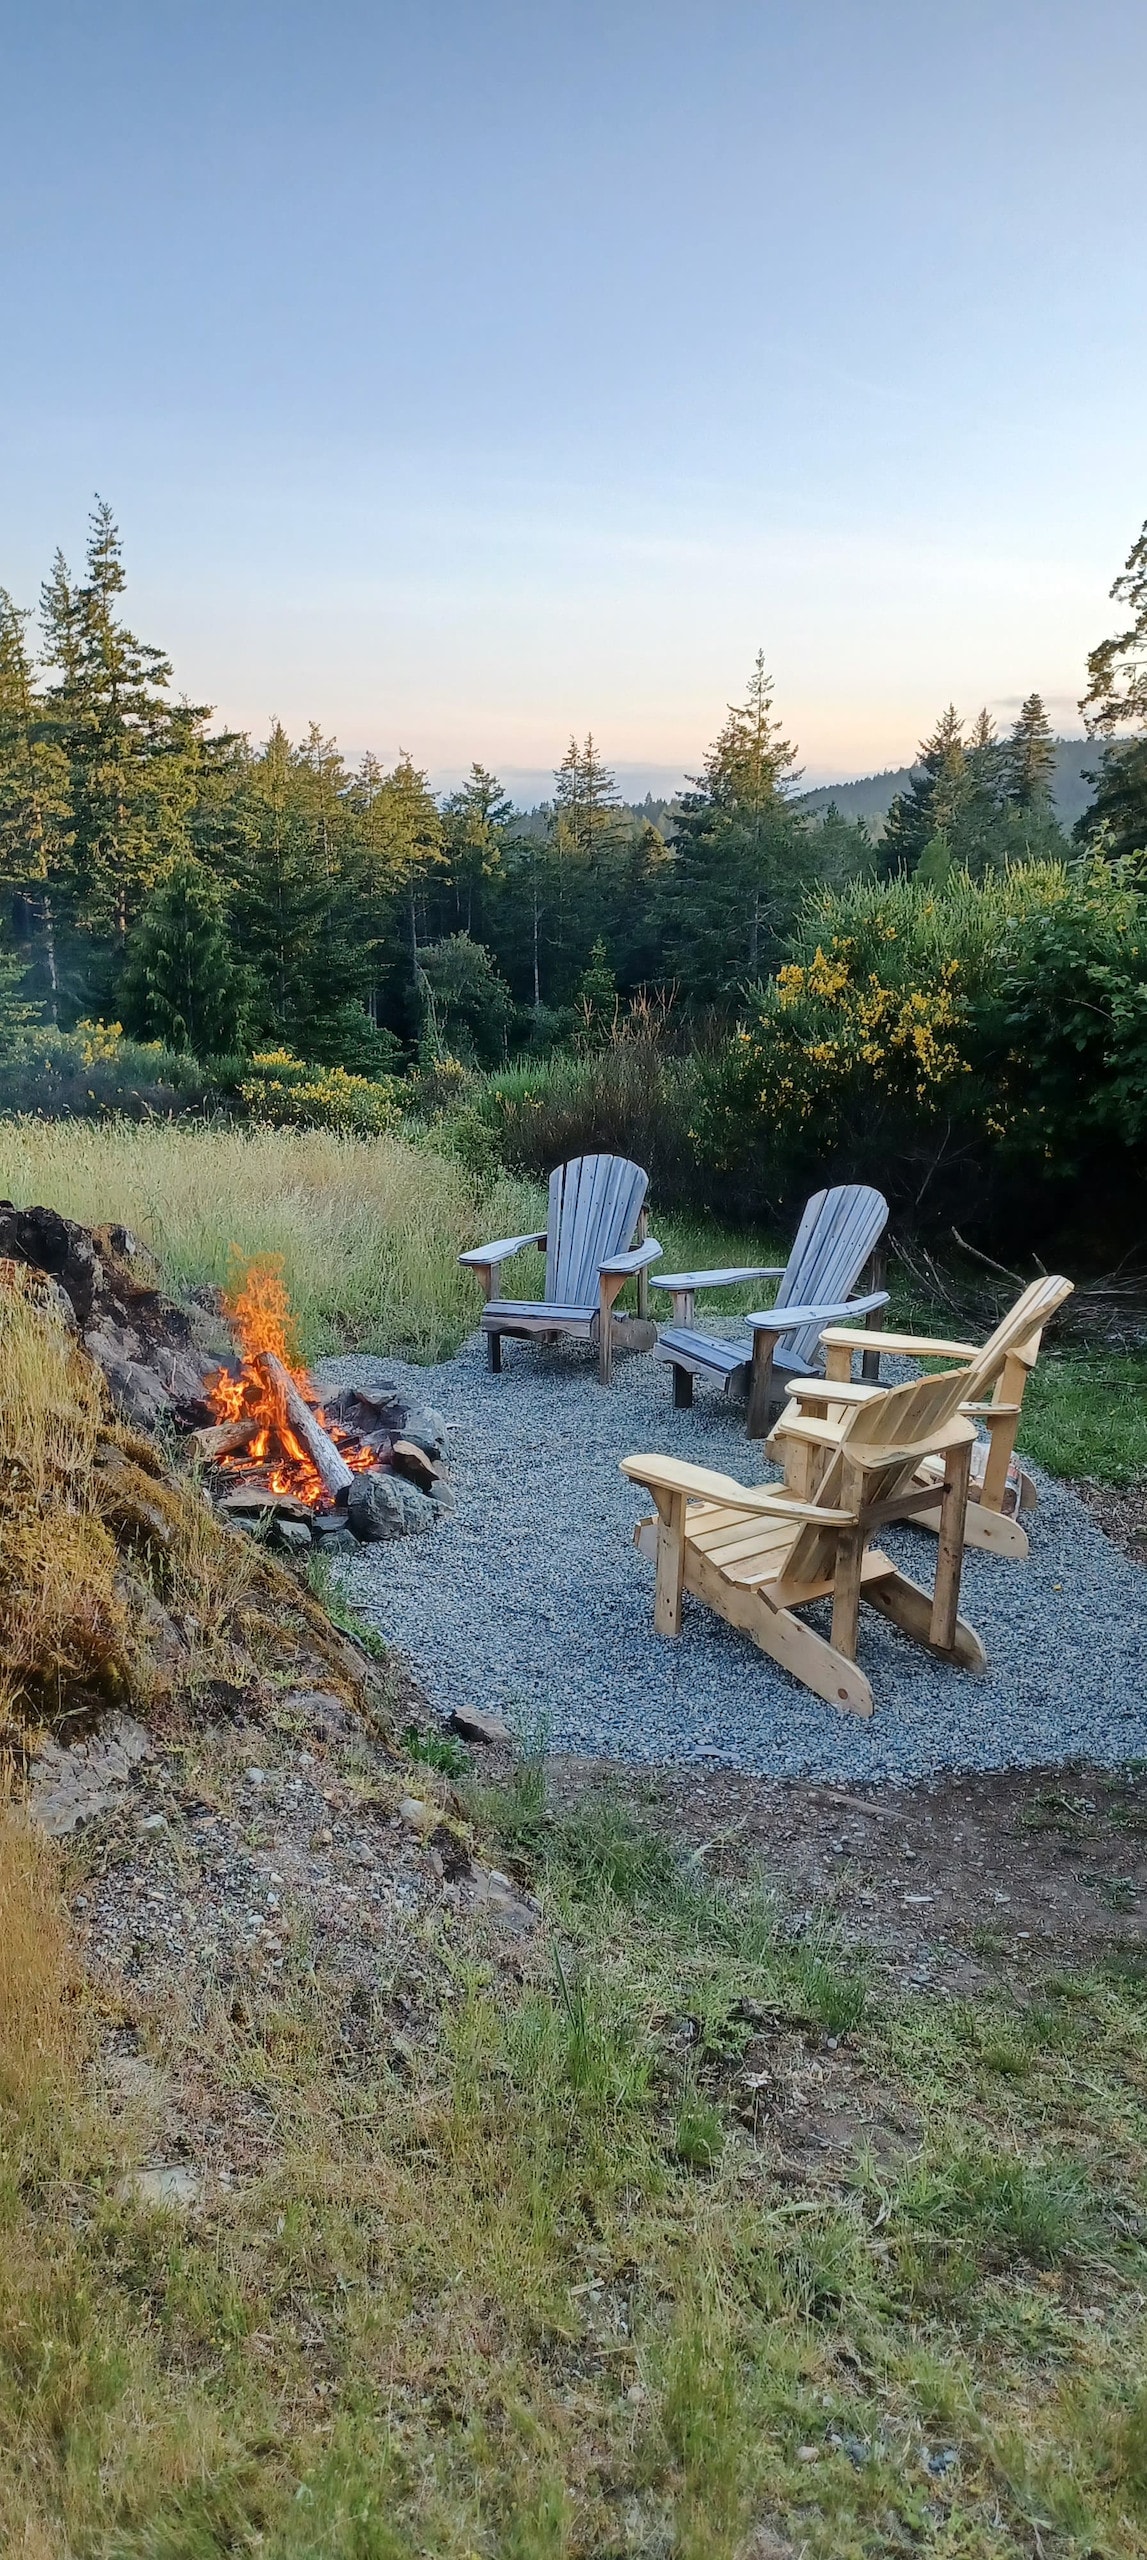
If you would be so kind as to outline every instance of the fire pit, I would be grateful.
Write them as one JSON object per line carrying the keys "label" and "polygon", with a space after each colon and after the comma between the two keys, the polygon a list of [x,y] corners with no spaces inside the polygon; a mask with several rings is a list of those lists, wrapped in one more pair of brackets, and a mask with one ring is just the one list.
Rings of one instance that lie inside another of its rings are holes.
{"label": "fire pit", "polygon": [[410,1414],[392,1384],[342,1390],[324,1404],[299,1358],[294,1323],[280,1268],[270,1259],[250,1264],[222,1301],[237,1341],[236,1354],[205,1377],[203,1393],[214,1420],[191,1434],[220,1507],[239,1522],[272,1522],[285,1544],[389,1538],[431,1526],[452,1500],[441,1462],[446,1428],[434,1413]]}

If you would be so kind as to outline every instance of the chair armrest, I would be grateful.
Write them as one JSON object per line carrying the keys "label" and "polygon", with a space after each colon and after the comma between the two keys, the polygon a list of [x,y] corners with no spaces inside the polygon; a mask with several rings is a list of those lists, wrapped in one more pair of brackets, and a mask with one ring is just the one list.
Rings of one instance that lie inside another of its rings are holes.
{"label": "chair armrest", "polygon": [[541,1231],[522,1236],[496,1241],[488,1245],[461,1253],[457,1258],[460,1265],[476,1268],[496,1268],[504,1261],[529,1246],[545,1247],[547,1240],[545,1232]]}
{"label": "chair armrest", "polygon": [[620,1471],[630,1479],[650,1488],[732,1506],[745,1511],[819,1522],[828,1525],[843,1525],[856,1519],[854,1511],[831,1509],[796,1499],[773,1486],[746,1486],[717,1472],[659,1455],[635,1455],[620,1460]]}
{"label": "chair armrest", "polygon": [[976,1346],[942,1339],[895,1332],[873,1331],[833,1324],[822,1332],[821,1342],[830,1347],[843,1347],[865,1351],[884,1351],[905,1356],[936,1356],[971,1361],[979,1356]]}
{"label": "chair armrest", "polygon": [[[822,1307],[809,1305],[791,1307],[786,1305],[748,1315],[745,1320],[752,1330],[768,1330],[778,1337],[802,1329],[812,1323],[832,1324],[848,1314],[862,1314],[886,1305],[889,1299],[889,1291],[878,1291],[861,1298]],[[871,1349],[880,1338],[873,1334],[859,1333],[856,1340]]]}
{"label": "chair armrest", "polygon": [[761,1279],[783,1277],[785,1266],[738,1266],[691,1272],[659,1275],[653,1283],[655,1287],[679,1294],[694,1293],[702,1288],[731,1286]]}
{"label": "chair armrest", "polygon": [[884,1395],[886,1390],[877,1383],[844,1381],[834,1382],[818,1376],[803,1378],[786,1378],[784,1382],[785,1394],[791,1400],[809,1399],[844,1404],[859,1404]]}
{"label": "chair armrest", "polygon": [[610,1257],[599,1266],[599,1275],[614,1277],[629,1277],[663,1256],[663,1247],[653,1239],[648,1239],[640,1245],[627,1252]]}

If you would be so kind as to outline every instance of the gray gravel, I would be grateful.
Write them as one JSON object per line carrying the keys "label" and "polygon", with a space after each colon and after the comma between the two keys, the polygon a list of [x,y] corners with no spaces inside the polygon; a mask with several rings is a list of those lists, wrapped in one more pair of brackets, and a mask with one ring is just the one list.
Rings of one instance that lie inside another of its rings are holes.
{"label": "gray gravel", "polygon": [[[429,1536],[364,1549],[339,1563],[355,1606],[410,1660],[442,1712],[462,1703],[547,1729],[551,1749],[651,1764],[698,1763],[787,1777],[907,1780],[949,1770],[1047,1764],[1080,1756],[1106,1765],[1147,1756],[1147,1575],[1104,1537],[1077,1498],[1042,1478],[1040,1508],[1029,1518],[1032,1558],[1023,1566],[969,1553],[960,1605],[987,1645],[989,1670],[980,1676],[939,1664],[869,1610],[862,1611],[860,1656],[877,1700],[871,1721],[840,1712],[814,1698],[708,1610],[687,1599],[681,1639],[659,1640],[652,1631],[652,1569],[632,1549],[632,1526],[650,1502],[618,1472],[622,1454],[657,1449],[755,1481],[776,1475],[759,1448],[746,1444],[741,1413],[700,1382],[692,1412],[673,1410],[670,1370],[646,1355],[619,1360],[613,1387],[603,1391],[584,1349],[505,1343],[503,1376],[490,1376],[478,1336],[450,1362],[428,1370],[354,1356],[321,1364],[326,1384],[392,1377],[412,1400],[440,1407],[449,1424],[458,1513]],[[905,1527],[888,1534],[887,1547],[917,1580],[930,1580],[935,1540]]]}

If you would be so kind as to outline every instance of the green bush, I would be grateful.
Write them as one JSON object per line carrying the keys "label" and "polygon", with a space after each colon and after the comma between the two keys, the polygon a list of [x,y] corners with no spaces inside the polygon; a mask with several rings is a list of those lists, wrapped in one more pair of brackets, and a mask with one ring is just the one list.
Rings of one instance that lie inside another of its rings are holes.
{"label": "green bush", "polygon": [[67,1033],[31,1018],[31,1007],[0,1008],[0,1113],[28,1113],[50,1118],[91,1118],[115,1113],[130,1118],[174,1115],[201,1108],[212,1098],[211,1074],[188,1053],[170,1050],[161,1043],[127,1039],[119,1022],[82,1021]]}
{"label": "green bush", "polygon": [[[1017,1243],[1079,1224],[1093,1250],[1118,1250],[1147,1124],[1147,898],[1124,868],[1092,859],[1075,864],[1037,863],[979,880],[860,882],[810,901],[788,963],[748,1000],[743,1022],[707,1074],[698,1123],[701,1146],[750,1206],[796,1191],[815,1175],[866,1175],[890,1193],[896,1209],[1007,1234]],[[1076,1186],[1086,1164],[1088,1195]]]}
{"label": "green bush", "polygon": [[648,1170],[657,1200],[667,1205],[707,1205],[707,1184],[692,1125],[702,1090],[698,1062],[665,1054],[652,1040],[625,1036],[624,1030],[602,1049],[580,1054],[558,1051],[548,1058],[504,1070],[471,1087],[458,1114],[446,1115],[436,1138],[482,1175],[498,1161],[513,1171],[540,1178],[568,1158],[594,1151],[630,1156]]}
{"label": "green bush", "polygon": [[399,1116],[399,1083],[392,1076],[371,1081],[337,1066],[318,1066],[298,1059],[290,1050],[280,1049],[256,1053],[238,1092],[252,1119],[277,1126],[332,1130],[360,1136],[377,1135],[396,1127]]}

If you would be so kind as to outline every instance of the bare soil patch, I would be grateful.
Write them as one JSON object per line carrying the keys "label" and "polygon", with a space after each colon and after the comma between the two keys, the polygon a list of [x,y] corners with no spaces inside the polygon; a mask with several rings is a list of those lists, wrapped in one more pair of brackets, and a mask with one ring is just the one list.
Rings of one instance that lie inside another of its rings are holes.
{"label": "bare soil patch", "polygon": [[1147,1565],[1147,1477],[1128,1485],[1112,1486],[1090,1478],[1070,1479],[1069,1487],[1085,1504],[1107,1537],[1136,1562]]}
{"label": "bare soil patch", "polygon": [[666,1826],[689,1849],[702,1851],[709,1871],[729,1874],[760,1860],[797,1910],[828,1907],[845,1936],[867,1944],[899,1985],[965,1995],[979,1991],[1002,1969],[1022,1976],[1062,1961],[1087,1965],[1111,1953],[1147,1950],[1147,1768],[1114,1773],[1081,1765],[1002,1773],[977,1773],[904,1788],[862,1789],[765,1780],[737,1773],[621,1772],[612,1764],[564,1759],[551,1765],[555,1799],[566,1808],[594,1789],[620,1793],[646,1822]]}

